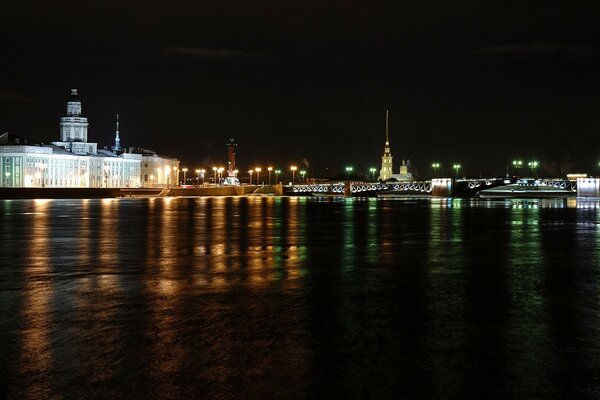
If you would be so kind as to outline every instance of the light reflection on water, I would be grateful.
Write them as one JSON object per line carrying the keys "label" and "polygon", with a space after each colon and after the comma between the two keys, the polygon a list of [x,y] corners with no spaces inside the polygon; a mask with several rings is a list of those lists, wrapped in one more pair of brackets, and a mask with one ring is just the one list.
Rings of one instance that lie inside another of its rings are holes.
{"label": "light reflection on water", "polygon": [[590,199],[494,200],[405,198],[401,199],[328,199],[252,197],[1,201],[0,304],[1,376],[4,398],[127,397],[133,392],[140,397],[171,398],[207,397],[292,398],[320,397],[515,398],[563,398],[569,393],[590,397],[596,390],[594,381],[600,370],[598,266],[600,262],[599,200]]}

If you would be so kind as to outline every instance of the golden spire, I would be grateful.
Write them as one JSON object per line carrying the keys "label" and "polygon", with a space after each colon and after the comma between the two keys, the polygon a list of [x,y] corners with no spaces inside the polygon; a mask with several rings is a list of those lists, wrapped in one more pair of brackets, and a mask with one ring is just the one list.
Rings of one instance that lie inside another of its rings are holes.
{"label": "golden spire", "polygon": [[386,146],[389,146],[389,124],[388,120],[389,120],[388,114],[389,114],[388,110],[386,108]]}

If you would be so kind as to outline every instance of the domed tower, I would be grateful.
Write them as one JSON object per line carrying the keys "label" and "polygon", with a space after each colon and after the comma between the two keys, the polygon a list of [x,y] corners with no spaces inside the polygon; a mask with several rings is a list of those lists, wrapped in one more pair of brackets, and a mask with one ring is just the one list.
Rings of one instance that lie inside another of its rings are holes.
{"label": "domed tower", "polygon": [[71,94],[67,103],[67,116],[61,117],[60,124],[60,137],[62,142],[87,142],[88,119],[82,116],[81,115],[82,107],[81,102],[78,96],[77,89],[71,89]]}

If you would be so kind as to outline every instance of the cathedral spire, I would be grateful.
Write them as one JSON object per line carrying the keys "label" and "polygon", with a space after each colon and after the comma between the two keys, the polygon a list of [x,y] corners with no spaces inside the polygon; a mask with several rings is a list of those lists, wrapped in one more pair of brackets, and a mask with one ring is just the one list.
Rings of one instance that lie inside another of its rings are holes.
{"label": "cathedral spire", "polygon": [[386,146],[389,146],[389,110],[386,110]]}
{"label": "cathedral spire", "polygon": [[391,154],[390,144],[389,137],[389,110],[386,110],[385,131],[386,129],[386,140],[384,150],[382,157],[382,163],[380,171],[379,180],[385,181],[391,177],[393,173],[393,158]]}

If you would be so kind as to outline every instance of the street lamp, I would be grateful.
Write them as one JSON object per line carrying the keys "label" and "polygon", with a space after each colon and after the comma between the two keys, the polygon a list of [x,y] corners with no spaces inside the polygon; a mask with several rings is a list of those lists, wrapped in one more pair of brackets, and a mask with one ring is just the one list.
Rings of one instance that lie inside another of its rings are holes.
{"label": "street lamp", "polygon": [[248,172],[250,177],[249,184],[250,185],[252,185],[252,175],[254,171],[251,168]]}
{"label": "street lamp", "polygon": [[237,176],[239,172],[238,168],[237,170],[236,168],[233,172],[235,178],[237,178]]}
{"label": "street lamp", "polygon": [[458,172],[461,167],[461,165],[459,164],[454,164],[453,167],[454,170],[455,168],[456,172],[456,178],[458,178]]}
{"label": "street lamp", "polygon": [[302,177],[302,182],[305,183],[305,178],[304,180],[306,172],[305,170],[302,170],[299,172]]}
{"label": "street lamp", "polygon": [[297,166],[293,165],[294,166],[290,166],[290,170],[292,171],[292,186],[293,186],[295,178],[295,171],[297,170]]}
{"label": "street lamp", "polygon": [[255,170],[257,174],[257,185],[260,185],[260,175],[261,169],[260,167],[256,167]]}
{"label": "street lamp", "polygon": [[538,165],[539,165],[537,161],[530,161],[532,162],[528,162],[528,166],[531,168],[532,172],[534,178],[536,178],[536,174],[535,171]]}
{"label": "street lamp", "polygon": [[521,167],[523,162],[520,160],[514,160],[512,163],[515,171],[515,175],[519,176],[518,175],[518,172],[520,167]]}
{"label": "street lamp", "polygon": [[436,163],[438,162],[434,163],[433,162],[432,167],[434,172],[433,173],[434,177],[438,176],[437,175],[437,171],[440,167],[440,163]]}
{"label": "street lamp", "polygon": [[221,166],[218,170],[219,178],[219,185],[221,184],[222,178],[222,173],[224,170],[223,166],[222,168]]}
{"label": "street lamp", "polygon": [[107,189],[108,185],[108,176],[109,176],[108,172],[110,169],[111,168],[107,165],[105,165],[103,169],[104,169],[105,186]]}
{"label": "street lamp", "polygon": [[43,162],[38,162],[37,164],[36,162],[36,167],[41,170],[40,177],[41,175],[41,187],[43,188],[45,185],[45,171],[47,167],[45,163]]}
{"label": "street lamp", "polygon": [[370,168],[369,170],[372,174],[372,179],[373,183],[375,181],[375,177],[374,177],[376,170],[376,168]]}
{"label": "street lamp", "polygon": [[200,173],[202,180],[202,184],[204,187],[205,183],[205,176],[206,170],[204,169],[200,169]]}
{"label": "street lamp", "polygon": [[200,169],[196,169],[195,171],[197,175],[197,184],[199,187],[200,183],[200,171],[201,171]]}
{"label": "street lamp", "polygon": [[[6,185],[9,186],[9,179],[11,174],[9,173],[11,172],[5,172],[6,180]],[[10,186],[12,186],[11,184]]]}
{"label": "street lamp", "polygon": [[348,181],[350,177],[350,173],[353,171],[353,167],[352,166],[348,166],[345,168],[347,175],[347,179]]}
{"label": "street lamp", "polygon": [[268,171],[268,183],[270,187],[271,184],[271,173],[273,169],[270,165],[267,169]]}
{"label": "street lamp", "polygon": [[179,186],[180,182],[179,178],[180,174],[180,169],[174,166],[172,168],[175,173],[176,171],[176,176],[177,186]]}
{"label": "street lamp", "polygon": [[169,183],[170,171],[171,169],[167,166],[166,165],[164,169],[165,171],[165,177],[167,185],[167,189],[169,189]]}
{"label": "street lamp", "polygon": [[213,183],[215,183],[216,185],[217,181],[217,169],[218,169],[217,167],[213,167],[214,177]]}
{"label": "street lamp", "polygon": [[181,170],[183,171],[184,175],[183,185],[187,184],[186,183],[186,179],[188,168],[182,168]]}
{"label": "street lamp", "polygon": [[276,181],[275,183],[277,186],[278,182],[278,176],[281,172],[281,170],[278,170],[278,169],[274,171],[275,173],[275,177]]}

